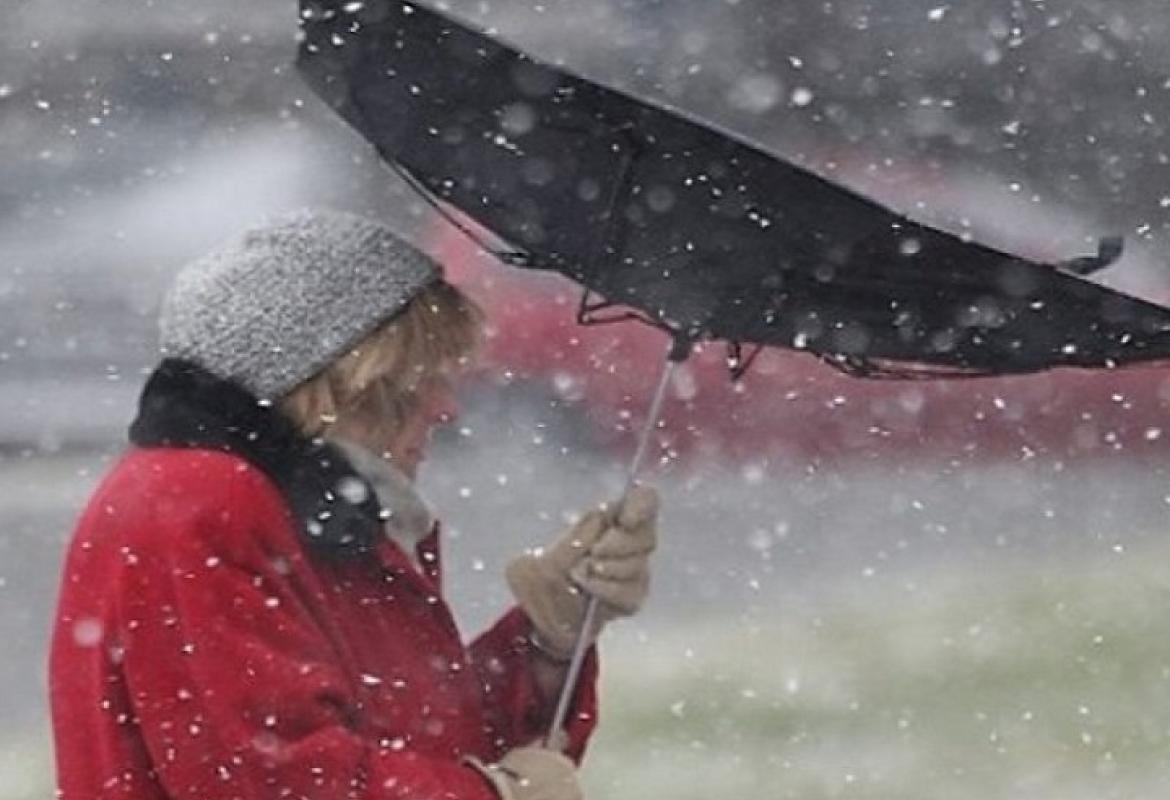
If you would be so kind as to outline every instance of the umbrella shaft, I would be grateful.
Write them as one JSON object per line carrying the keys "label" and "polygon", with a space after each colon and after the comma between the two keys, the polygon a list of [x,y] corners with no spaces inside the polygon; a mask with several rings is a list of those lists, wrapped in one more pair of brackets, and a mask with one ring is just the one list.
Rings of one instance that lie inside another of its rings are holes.
{"label": "umbrella shaft", "polygon": [[[556,740],[556,733],[562,729],[586,655],[599,603],[596,597],[591,596],[588,600],[585,612],[546,739],[546,745],[551,746]],[[625,493],[632,488],[649,444],[652,433],[656,425],[674,367],[683,359],[674,357],[679,349],[675,347],[665,362],[635,453],[628,469],[625,487]]]}
{"label": "umbrella shaft", "polygon": [[668,359],[665,363],[649,409],[646,421],[640,434],[638,444],[633,457],[628,467],[627,476],[623,496],[633,487],[654,430],[657,425],[666,391],[675,366],[678,362]]}

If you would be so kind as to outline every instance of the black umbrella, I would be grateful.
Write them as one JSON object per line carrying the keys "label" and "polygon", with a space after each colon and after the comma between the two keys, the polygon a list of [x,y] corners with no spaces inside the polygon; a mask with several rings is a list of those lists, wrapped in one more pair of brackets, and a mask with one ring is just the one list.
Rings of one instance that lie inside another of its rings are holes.
{"label": "black umbrella", "polygon": [[710,125],[542,64],[518,50],[421,6],[389,0],[302,0],[304,37],[298,66],[312,87],[420,189],[467,214],[511,246],[500,255],[513,264],[562,272],[583,285],[582,321],[596,320],[620,306],[686,340],[713,338],[735,343],[806,349],[853,373],[878,375],[905,372],[992,374],[1028,372],[1056,366],[1103,367],[1170,356],[1170,311],[1086,281],[1076,276],[1108,264],[1119,252],[1116,241],[1104,241],[1100,255],[1053,265],[1022,259],[912,221]]}
{"label": "black umbrella", "polygon": [[[1119,240],[1103,240],[1098,254],[1057,264],[1037,263],[922,225],[787,162],[728,132],[661,105],[637,99],[551,67],[498,40],[421,6],[399,0],[301,0],[303,37],[297,66],[315,91],[375,146],[383,158],[446,214],[456,209],[508,246],[496,253],[509,264],[561,272],[583,286],[579,317],[585,323],[637,317],[672,336],[671,363],[685,358],[693,341],[715,338],[730,343],[735,371],[744,371],[758,348],[771,345],[806,350],[851,373],[866,376],[947,376],[1022,373],[1060,366],[1109,367],[1170,357],[1170,310],[1091,283],[1081,276],[1111,263],[1121,253]],[[670,372],[666,370],[630,474],[635,471]]]}

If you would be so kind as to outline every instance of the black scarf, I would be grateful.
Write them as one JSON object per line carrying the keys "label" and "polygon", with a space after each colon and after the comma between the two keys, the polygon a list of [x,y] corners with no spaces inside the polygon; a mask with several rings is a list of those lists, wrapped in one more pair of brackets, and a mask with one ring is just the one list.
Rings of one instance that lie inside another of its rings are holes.
{"label": "black scarf", "polygon": [[[338,554],[365,552],[382,534],[383,513],[372,490],[338,449],[326,442],[306,438],[298,432],[292,422],[270,404],[264,404],[240,385],[217,377],[192,362],[166,358],[150,376],[141,395],[138,415],[129,430],[130,442],[141,447],[182,447],[220,450],[241,457],[264,472],[282,492],[305,540],[315,549]],[[338,490],[355,480],[365,491],[343,492]],[[356,503],[345,498],[363,497]]]}

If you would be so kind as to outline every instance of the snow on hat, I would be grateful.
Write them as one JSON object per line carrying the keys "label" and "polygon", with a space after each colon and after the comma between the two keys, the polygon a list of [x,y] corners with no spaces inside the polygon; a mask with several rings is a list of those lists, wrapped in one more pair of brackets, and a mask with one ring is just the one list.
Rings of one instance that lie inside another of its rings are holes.
{"label": "snow on hat", "polygon": [[293,213],[247,231],[240,240],[182,268],[164,300],[160,320],[161,348],[165,356],[190,360],[222,378],[236,381],[260,398],[276,399],[311,377],[407,305],[425,287],[440,277],[441,271],[435,262],[379,223],[351,214],[333,211],[315,210]]}

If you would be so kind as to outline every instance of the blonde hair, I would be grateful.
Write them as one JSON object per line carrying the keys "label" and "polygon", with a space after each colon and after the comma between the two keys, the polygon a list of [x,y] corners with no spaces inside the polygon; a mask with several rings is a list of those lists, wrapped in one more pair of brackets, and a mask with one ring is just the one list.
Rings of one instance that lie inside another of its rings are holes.
{"label": "blonde hair", "polygon": [[475,354],[481,340],[483,313],[474,302],[453,285],[439,279],[428,285],[399,313],[359,341],[354,347],[317,374],[292,389],[279,403],[281,409],[306,437],[322,436],[341,414],[362,414],[381,430],[394,430],[401,426],[414,408],[416,388],[427,378],[464,364]]}

